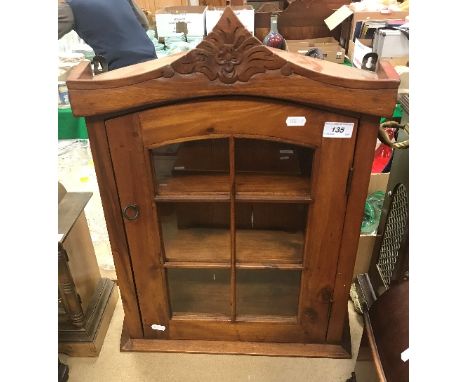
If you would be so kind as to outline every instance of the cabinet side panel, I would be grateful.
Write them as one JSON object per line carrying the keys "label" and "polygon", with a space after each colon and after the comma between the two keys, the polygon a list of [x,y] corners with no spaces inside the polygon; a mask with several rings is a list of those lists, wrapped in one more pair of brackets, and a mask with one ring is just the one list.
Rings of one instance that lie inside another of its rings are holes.
{"label": "cabinet side panel", "polygon": [[330,323],[327,334],[327,342],[331,342],[336,343],[341,341],[345,319],[347,312],[347,303],[357,251],[364,208],[374,155],[374,150],[377,138],[379,122],[379,118],[365,116],[360,120],[353,164],[354,171],[347,203],[345,222],[339,257],[335,284],[333,296],[333,304],[330,316]]}
{"label": "cabinet side panel", "polygon": [[89,140],[94,162],[99,188],[102,203],[116,271],[117,278],[124,309],[127,332],[131,338],[141,338],[143,334],[141,324],[141,319],[136,294],[131,262],[120,208],[120,204],[112,165],[104,121],[87,119],[86,123],[88,127]]}
{"label": "cabinet side panel", "polygon": [[[132,114],[106,121],[106,128],[120,202],[120,208],[122,212],[127,206],[136,205],[139,210],[139,215],[134,220],[124,219],[125,229],[136,282],[136,288],[142,314],[143,331],[145,338],[167,338],[168,331],[155,331],[150,328],[152,324],[163,325],[167,327],[169,318],[164,271],[161,265],[161,246],[157,226],[157,212],[153,201],[154,195],[154,188],[148,152],[143,145],[140,133],[139,119],[137,114]],[[129,212],[130,216],[134,212]]]}
{"label": "cabinet side panel", "polygon": [[312,204],[308,220],[308,237],[306,246],[299,317],[301,323],[307,331],[312,339],[319,342],[325,342],[328,324],[337,264],[346,208],[346,186],[349,172],[352,162],[358,120],[354,120],[354,131],[351,138],[322,138],[322,143],[314,158],[314,164],[312,184]]}

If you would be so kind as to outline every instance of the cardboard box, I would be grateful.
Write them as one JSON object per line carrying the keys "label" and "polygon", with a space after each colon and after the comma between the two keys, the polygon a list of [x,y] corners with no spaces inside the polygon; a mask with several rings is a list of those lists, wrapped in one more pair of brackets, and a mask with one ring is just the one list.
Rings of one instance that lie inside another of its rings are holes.
{"label": "cardboard box", "polygon": [[[377,234],[361,234],[360,237],[358,247],[353,275],[354,278],[359,274],[368,272],[373,253],[375,242],[377,238]],[[372,173],[370,179],[368,190],[368,195],[373,193],[377,191],[381,191],[386,192],[389,179],[390,173]]]}
{"label": "cardboard box", "polygon": [[326,37],[324,38],[309,39],[299,40],[286,40],[287,50],[296,53],[304,54],[310,49],[314,47],[320,49],[324,56],[325,60],[337,63],[344,63],[345,54],[344,50],[339,44],[333,37]]}
{"label": "cardboard box", "polygon": [[323,21],[331,31],[340,25],[342,25],[340,40],[340,45],[346,49],[346,53],[349,53],[349,41],[354,41],[354,35],[357,23],[372,20],[405,20],[409,15],[408,11],[392,12],[387,12],[353,11],[348,5],[344,5]]}
{"label": "cardboard box", "polygon": [[372,39],[356,39],[355,42],[351,41],[349,43],[349,47],[348,54],[352,63],[354,67],[361,69],[362,65],[363,57],[368,53],[372,52]]}
{"label": "cardboard box", "polygon": [[[231,6],[231,8],[244,26],[250,33],[254,34],[254,19],[255,15],[254,8],[250,5],[245,5],[241,6]],[[207,34],[211,32],[214,26],[216,25],[225,9],[225,7],[220,7],[208,6],[206,13],[206,30]]]}
{"label": "cardboard box", "polygon": [[196,36],[205,36],[205,24],[206,6],[175,6],[173,7],[167,7],[156,11],[155,18],[158,37],[167,37],[176,35],[182,32],[187,35]]}

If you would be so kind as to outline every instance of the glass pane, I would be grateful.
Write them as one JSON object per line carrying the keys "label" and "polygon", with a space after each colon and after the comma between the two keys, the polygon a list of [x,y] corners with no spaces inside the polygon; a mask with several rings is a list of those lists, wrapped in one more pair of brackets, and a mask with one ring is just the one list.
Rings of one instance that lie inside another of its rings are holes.
{"label": "glass pane", "polygon": [[308,206],[304,204],[287,203],[236,203],[236,259],[237,263],[284,264],[302,264]]}
{"label": "glass pane", "polygon": [[298,311],[301,271],[279,270],[248,270],[240,269],[236,271],[237,279],[237,316],[296,316]]}
{"label": "glass pane", "polygon": [[226,269],[167,269],[167,276],[171,309],[173,314],[182,313],[196,313],[217,314],[230,315],[230,270]]}
{"label": "glass pane", "polygon": [[230,208],[229,203],[182,203],[157,203],[158,215],[161,227],[163,249],[166,261],[212,262],[221,262],[230,263]]}
{"label": "glass pane", "polygon": [[207,193],[209,194],[222,192],[227,199],[229,195],[229,144],[227,139],[208,139],[206,140],[199,140],[167,145],[156,149],[152,149],[152,159],[156,182],[156,193],[163,198],[168,199],[174,196],[183,195],[187,198],[189,194],[196,197],[197,193]]}
{"label": "glass pane", "polygon": [[253,139],[236,139],[235,148],[236,146],[236,172],[241,173],[269,174],[282,175],[310,176],[312,157],[312,149],[287,143]]}
{"label": "glass pane", "polygon": [[313,149],[285,143],[251,139],[237,139],[235,143],[236,195],[237,200],[274,200],[283,201],[310,200],[310,183]]}

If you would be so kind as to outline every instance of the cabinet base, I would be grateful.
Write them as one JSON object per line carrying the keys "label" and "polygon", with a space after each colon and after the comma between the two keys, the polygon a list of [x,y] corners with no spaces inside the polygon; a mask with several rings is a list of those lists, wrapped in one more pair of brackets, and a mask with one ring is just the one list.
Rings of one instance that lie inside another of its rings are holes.
{"label": "cabinet base", "polygon": [[148,352],[202,353],[209,354],[251,355],[268,356],[301,357],[328,358],[348,359],[352,358],[351,349],[350,332],[348,320],[345,321],[343,338],[341,344],[313,344],[291,343],[271,343],[230,341],[174,340],[138,339],[129,338],[124,324],[121,339],[121,351]]}

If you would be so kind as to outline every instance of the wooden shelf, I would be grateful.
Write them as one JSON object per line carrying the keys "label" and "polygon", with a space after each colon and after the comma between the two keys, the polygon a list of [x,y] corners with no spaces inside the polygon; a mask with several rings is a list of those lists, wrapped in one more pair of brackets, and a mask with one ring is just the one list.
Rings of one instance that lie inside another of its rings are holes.
{"label": "wooden shelf", "polygon": [[[237,268],[267,269],[271,268],[286,269],[302,269],[304,234],[300,232],[290,233],[282,231],[252,230],[236,230],[236,252]],[[166,262],[164,266],[168,268],[226,268],[230,266],[230,231],[226,229],[191,228],[179,230],[171,233],[162,234],[165,250]]]}
{"label": "wooden shelf", "polygon": [[230,197],[230,184],[228,175],[182,175],[169,178],[163,183],[159,184],[157,193],[155,197],[155,201],[229,201]]}
{"label": "wooden shelf", "polygon": [[301,232],[290,233],[282,231],[256,230],[236,230],[236,259],[239,264],[255,264],[262,265],[266,267],[275,265],[286,264],[298,264],[302,265],[304,240],[304,234]]}
{"label": "wooden shelf", "polygon": [[310,183],[310,179],[306,177],[281,175],[259,175],[237,174],[235,178],[236,200],[241,201],[268,201],[291,202],[306,202],[311,200]]}
{"label": "wooden shelf", "polygon": [[203,263],[223,263],[230,264],[230,229],[191,228],[177,230],[172,233],[163,232],[163,239],[166,259],[170,265],[175,265],[173,263],[182,263],[187,262],[194,263],[198,263],[200,269]]}

